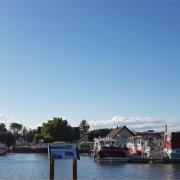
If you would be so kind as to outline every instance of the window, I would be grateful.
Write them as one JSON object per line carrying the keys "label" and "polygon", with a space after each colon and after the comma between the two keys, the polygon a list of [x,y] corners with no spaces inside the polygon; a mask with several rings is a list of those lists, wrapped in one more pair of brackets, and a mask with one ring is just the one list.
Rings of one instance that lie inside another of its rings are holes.
{"label": "window", "polygon": [[128,138],[127,135],[122,135],[122,139],[126,139],[125,140]]}

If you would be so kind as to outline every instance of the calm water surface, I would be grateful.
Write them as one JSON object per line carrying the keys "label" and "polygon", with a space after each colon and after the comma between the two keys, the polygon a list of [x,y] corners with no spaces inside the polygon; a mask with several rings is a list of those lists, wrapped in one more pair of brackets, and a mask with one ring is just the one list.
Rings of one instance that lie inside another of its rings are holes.
{"label": "calm water surface", "polygon": [[[135,179],[140,180],[169,180],[180,179],[180,164],[127,164],[123,163],[115,164],[110,164],[94,163],[90,157],[86,156],[81,156],[81,160],[78,163],[78,180],[118,180],[122,179],[129,180]],[[48,180],[49,174],[49,161],[46,155],[34,154],[9,154],[5,156],[0,156],[0,180]],[[55,164],[55,180],[70,180],[72,176],[71,167],[71,160],[57,160]]]}

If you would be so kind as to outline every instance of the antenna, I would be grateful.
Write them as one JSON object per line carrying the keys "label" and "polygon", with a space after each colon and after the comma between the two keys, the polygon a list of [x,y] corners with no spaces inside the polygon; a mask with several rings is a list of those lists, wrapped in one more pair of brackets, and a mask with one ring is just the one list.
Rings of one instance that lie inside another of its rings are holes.
{"label": "antenna", "polygon": [[165,131],[167,134],[167,123],[165,126]]}

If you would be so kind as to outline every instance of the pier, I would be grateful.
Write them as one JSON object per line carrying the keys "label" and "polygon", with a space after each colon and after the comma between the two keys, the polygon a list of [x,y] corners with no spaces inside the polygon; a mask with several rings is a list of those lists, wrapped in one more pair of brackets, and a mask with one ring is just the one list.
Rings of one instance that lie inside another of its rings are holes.
{"label": "pier", "polygon": [[162,163],[160,164],[165,163],[180,163],[180,159],[166,159],[168,158],[159,159],[161,158],[157,159],[159,158],[154,159],[146,158],[121,158],[107,157],[109,158],[99,158],[94,161],[97,162],[102,162],[117,163],[139,163],[137,164],[146,163]]}

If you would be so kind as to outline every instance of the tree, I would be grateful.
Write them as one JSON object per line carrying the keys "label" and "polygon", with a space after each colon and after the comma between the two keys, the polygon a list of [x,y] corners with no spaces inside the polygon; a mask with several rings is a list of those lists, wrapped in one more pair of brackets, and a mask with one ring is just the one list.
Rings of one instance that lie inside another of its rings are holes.
{"label": "tree", "polygon": [[5,133],[7,131],[6,127],[4,123],[0,123],[0,133]]}
{"label": "tree", "polygon": [[7,144],[8,146],[16,144],[15,143],[15,137],[12,133],[7,130],[5,124],[4,123],[0,123],[0,142]]}
{"label": "tree", "polygon": [[107,136],[111,131],[113,129],[109,129],[105,128],[106,129],[97,129],[92,131],[88,133],[88,140],[91,141],[95,138],[99,138],[99,137],[103,138]]}
{"label": "tree", "polygon": [[90,127],[86,120],[82,120],[79,126],[81,136],[83,136],[87,134]]}
{"label": "tree", "polygon": [[15,137],[11,132],[7,131],[5,133],[1,133],[0,136],[0,142],[7,144],[8,146],[16,144],[15,143]]}
{"label": "tree", "polygon": [[44,137],[42,135],[38,134],[37,133],[34,137],[33,142],[36,144],[40,143],[41,140],[44,140]]}
{"label": "tree", "polygon": [[76,141],[80,139],[80,131],[79,127],[74,127],[72,128],[73,132],[73,141]]}
{"label": "tree", "polygon": [[25,126],[22,128],[22,135],[25,136],[27,135],[28,131]]}
{"label": "tree", "polygon": [[28,142],[33,142],[34,140],[34,136],[35,138],[36,134],[38,134],[37,130],[33,129],[29,129],[29,131],[27,133],[27,138]]}
{"label": "tree", "polygon": [[56,117],[51,120],[50,119],[47,123],[43,123],[42,127],[41,128],[41,134],[46,142],[56,141],[60,141],[71,142],[73,141],[73,131],[72,127],[68,124],[67,120],[63,120],[62,118]]}
{"label": "tree", "polygon": [[12,130],[13,134],[17,134],[21,131],[22,131],[23,126],[21,124],[17,123],[11,123],[10,126],[10,130]]}
{"label": "tree", "polygon": [[41,134],[41,128],[40,125],[37,129],[37,134]]}

